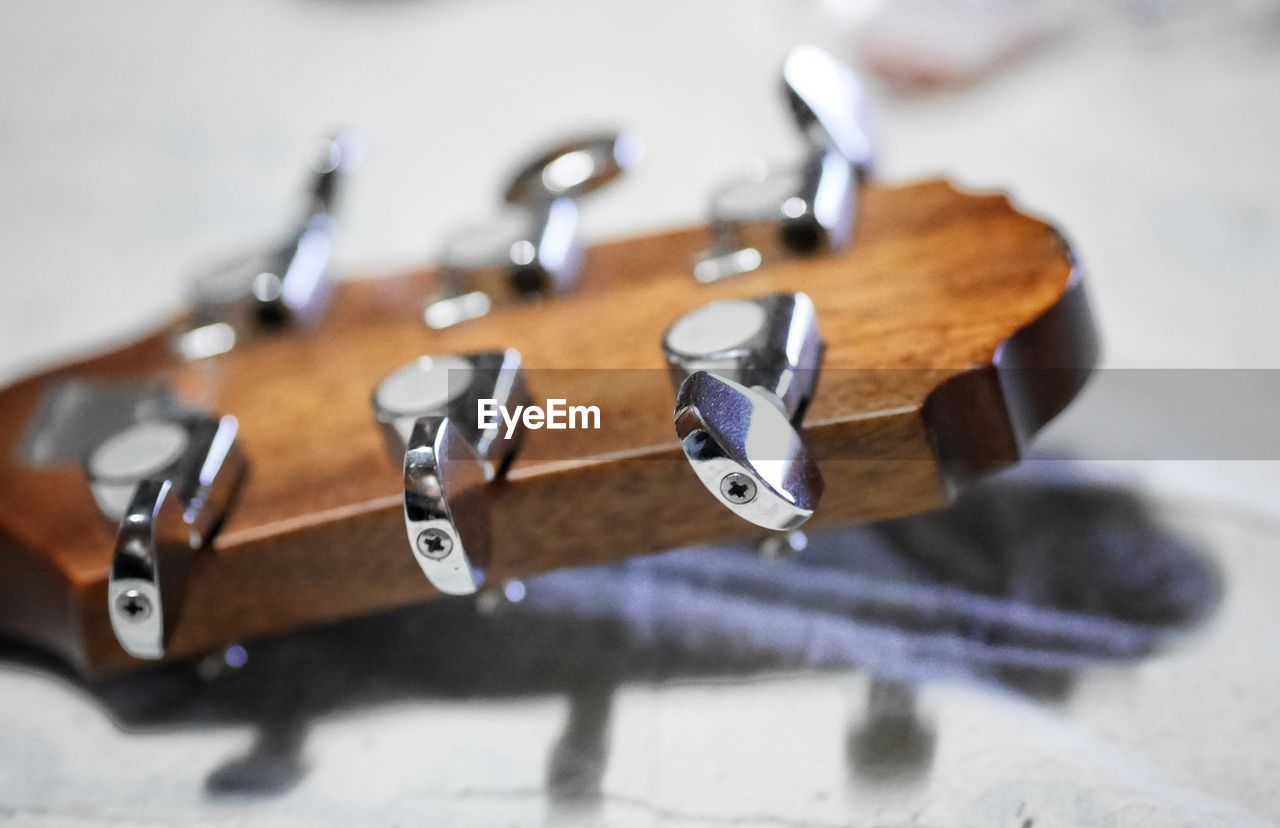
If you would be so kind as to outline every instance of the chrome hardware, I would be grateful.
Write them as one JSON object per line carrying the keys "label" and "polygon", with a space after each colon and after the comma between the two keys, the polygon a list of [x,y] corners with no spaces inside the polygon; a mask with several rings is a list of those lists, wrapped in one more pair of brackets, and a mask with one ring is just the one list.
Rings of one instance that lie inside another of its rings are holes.
{"label": "chrome hardware", "polygon": [[801,45],[791,50],[784,63],[783,74],[784,90],[798,126],[806,137],[812,149],[825,152],[828,147],[836,149],[847,162],[862,170],[870,171],[874,164],[874,150],[866,99],[858,78],[847,66],[822,49],[808,45]]}
{"label": "chrome hardware", "polygon": [[187,428],[177,422],[165,420],[141,421],[118,432],[98,445],[88,457],[86,467],[91,489],[99,508],[108,519],[118,522],[124,516],[139,482],[151,476],[163,476],[187,451],[190,445],[190,435]]}
{"label": "chrome hardware", "polygon": [[108,607],[112,628],[120,644],[129,654],[141,659],[156,659],[163,656],[169,631],[178,612],[191,550],[181,505],[170,480],[153,479],[140,482],[121,522],[108,583]]}
{"label": "chrome hardware", "polygon": [[[793,254],[837,251],[847,246],[855,219],[858,183],[873,167],[873,150],[865,97],[853,72],[825,51],[811,45],[794,48],[784,62],[782,77],[785,97],[807,147],[800,164],[773,170],[758,164],[741,177],[712,193],[711,216],[714,238],[712,247],[700,255],[693,271],[700,282],[711,282],[758,268],[765,259],[765,251],[777,246]],[[770,242],[767,234],[776,232],[778,241]]]}
{"label": "chrome hardware", "polygon": [[518,435],[508,440],[501,428],[482,428],[479,424],[478,400],[494,400],[498,405],[511,406],[528,404],[529,399],[518,350],[478,352],[456,356],[421,356],[389,375],[374,390],[372,405],[390,455],[396,464],[400,464],[417,420],[429,416],[450,418],[483,461],[486,479],[495,479],[514,451]]}
{"label": "chrome hardware", "polygon": [[821,359],[822,346],[812,300],[804,293],[771,295],[751,300],[726,300],[709,303],[688,313],[675,322],[664,335],[663,346],[673,383],[678,388],[687,377],[698,371],[708,371],[763,393],[789,418],[798,419],[812,396]]}
{"label": "chrome hardware", "polygon": [[[488,551],[488,522],[482,490],[487,482],[479,456],[460,434],[460,430],[446,417],[425,417],[415,424],[404,459],[404,513],[409,540],[423,574],[440,591],[449,594],[471,594],[483,584],[483,563]],[[464,547],[462,538],[465,534],[469,548]]]}
{"label": "chrome hardware", "polygon": [[28,425],[17,455],[19,462],[32,467],[56,466],[68,463],[82,465],[86,457],[102,442],[116,433],[141,420],[170,419],[197,412],[188,408],[177,399],[167,383],[159,381],[129,383],[113,381],[103,382],[67,379],[52,385],[43,393]]}
{"label": "chrome hardware", "polygon": [[813,306],[807,294],[774,294],[755,300],[729,300],[711,303],[686,314],[667,330],[662,343],[677,396],[673,420],[687,459],[706,488],[729,509],[752,523],[771,529],[790,531],[811,517],[822,494],[822,478],[797,429],[814,391],[822,352]]}
{"label": "chrome hardware", "polygon": [[[789,530],[802,524],[813,515],[822,492],[822,478],[793,424],[769,398],[755,390],[702,370],[691,375],[680,388],[676,403],[675,426],[685,454],[700,480],[719,500],[744,519],[768,529]],[[752,483],[759,491],[749,496],[745,493]]]}
{"label": "chrome hardware", "polygon": [[120,524],[108,584],[108,612],[116,637],[126,651],[138,658],[154,659],[164,656],[166,643],[179,612],[190,554],[206,546],[220,525],[245,469],[245,461],[237,441],[238,424],[235,418],[193,415],[171,420],[146,420],[133,424],[99,444],[86,458],[85,468],[95,500],[105,516]]}
{"label": "chrome hardware", "polygon": [[344,176],[358,165],[362,156],[361,144],[352,133],[338,132],[324,140],[317,160],[312,164],[305,211],[298,227],[276,246],[233,259],[197,276],[192,287],[192,324],[177,337],[176,348],[183,357],[194,360],[223,353],[254,332],[310,321],[322,313],[331,292],[329,268],[334,228],[334,210]]}
{"label": "chrome hardware", "polygon": [[373,392],[373,407],[390,454],[403,467],[404,513],[410,549],[424,574],[439,591],[450,594],[473,594],[483,583],[483,569],[489,558],[489,531],[485,486],[500,476],[514,455],[520,438],[519,431],[508,438],[501,425],[482,427],[479,409],[481,399],[503,406],[525,405],[529,400],[518,352],[510,349],[457,356],[421,357],[387,376]]}
{"label": "chrome hardware", "polygon": [[579,215],[578,200],[614,181],[638,161],[641,151],[639,141],[625,133],[610,132],[570,140],[552,147],[523,166],[513,175],[502,196],[507,208],[496,220],[464,228],[446,239],[439,260],[448,283],[441,295],[430,300],[423,317],[430,327],[441,329],[487,314],[495,301],[536,298],[570,290],[576,281],[582,252],[578,231]]}

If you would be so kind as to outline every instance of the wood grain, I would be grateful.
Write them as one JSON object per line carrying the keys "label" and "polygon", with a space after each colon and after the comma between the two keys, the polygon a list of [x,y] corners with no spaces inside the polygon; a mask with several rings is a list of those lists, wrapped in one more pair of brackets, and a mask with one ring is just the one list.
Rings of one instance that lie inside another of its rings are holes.
{"label": "wood grain", "polygon": [[416,355],[512,346],[522,351],[534,398],[557,396],[602,407],[601,432],[531,431],[506,481],[492,486],[493,578],[499,579],[754,534],[703,490],[681,456],[671,425],[672,392],[663,366],[659,336],[681,313],[712,300],[802,289],[813,297],[827,349],[818,395],[807,415],[805,434],[827,482],[817,524],[886,518],[941,507],[954,487],[975,475],[1014,461],[1034,431],[1072,398],[1097,352],[1076,268],[1052,227],[1016,212],[1004,196],[963,194],[941,181],[896,188],[867,187],[855,243],[838,257],[783,260],[745,276],[707,287],[690,278],[690,263],[709,238],[704,226],[599,244],[588,251],[578,293],[545,303],[505,306],[488,317],[443,332],[421,324],[422,302],[440,282],[433,270],[343,281],[326,318],[315,329],[254,340],[224,355],[190,364],[175,357],[166,330],[110,352],[33,377],[0,393],[0,631],[49,649],[90,675],[139,666],[116,645],[107,619],[104,590],[115,530],[96,510],[79,466],[29,468],[17,460],[17,448],[43,394],[62,379],[165,380],[188,402],[238,417],[251,472],[214,546],[198,555],[170,650],[175,657],[194,656],[233,641],[422,600],[434,595],[408,552],[400,513],[399,472],[385,453],[368,402],[377,380]]}

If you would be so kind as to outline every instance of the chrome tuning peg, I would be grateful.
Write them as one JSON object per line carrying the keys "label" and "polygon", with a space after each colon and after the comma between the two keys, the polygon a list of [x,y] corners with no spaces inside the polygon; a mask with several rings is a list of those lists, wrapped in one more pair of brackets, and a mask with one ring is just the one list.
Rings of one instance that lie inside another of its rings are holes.
{"label": "chrome tuning peg", "polygon": [[824,489],[821,475],[797,429],[813,393],[823,352],[812,301],[805,293],[771,295],[753,300],[725,300],[704,305],[677,320],[664,334],[663,347],[677,395],[673,418],[678,438],[691,466],[708,491],[733,512],[756,525],[775,530],[793,530],[812,517]]}
{"label": "chrome tuning peg", "polygon": [[486,314],[495,302],[543,297],[569,290],[575,284],[581,259],[578,200],[616,180],[639,160],[642,145],[634,136],[616,131],[570,139],[551,147],[518,169],[503,191],[504,210],[498,219],[464,228],[446,239],[439,258],[447,283],[442,293],[429,301],[424,315],[427,325],[440,330]]}
{"label": "chrome tuning peg", "polygon": [[[423,573],[439,591],[449,594],[471,594],[482,586],[490,549],[485,486],[503,473],[517,449],[521,434],[518,422],[508,425],[495,417],[498,408],[525,404],[529,401],[519,353],[512,349],[453,356],[421,357],[387,376],[373,392],[373,408],[391,456],[403,469],[404,515],[410,548]],[[487,404],[495,416],[487,422],[480,409]]]}
{"label": "chrome tuning peg", "polygon": [[95,500],[105,517],[120,524],[108,581],[108,611],[114,633],[124,649],[133,656],[146,659],[161,658],[180,610],[190,554],[206,546],[222,521],[247,466],[237,440],[238,424],[235,418],[192,414],[176,418],[139,421],[103,441],[86,458],[85,469]]}
{"label": "chrome tuning peg", "polygon": [[353,133],[340,132],[323,139],[318,156],[311,166],[304,215],[295,229],[279,244],[224,262],[197,276],[193,282],[191,324],[179,334],[175,347],[187,360],[204,358],[228,351],[240,340],[262,330],[270,330],[313,320],[325,309],[331,290],[329,269],[335,221],[334,214],[343,179],[362,161],[363,145]]}
{"label": "chrome tuning peg", "polygon": [[698,281],[710,282],[759,268],[768,250],[780,248],[796,255],[838,251],[848,244],[856,214],[858,184],[873,167],[873,149],[865,96],[855,73],[828,53],[811,45],[793,48],[783,64],[782,83],[785,97],[806,145],[804,155],[799,164],[771,170],[762,164],[748,170],[745,176],[718,189],[712,196],[711,219],[714,237],[712,247],[700,255],[693,270]]}

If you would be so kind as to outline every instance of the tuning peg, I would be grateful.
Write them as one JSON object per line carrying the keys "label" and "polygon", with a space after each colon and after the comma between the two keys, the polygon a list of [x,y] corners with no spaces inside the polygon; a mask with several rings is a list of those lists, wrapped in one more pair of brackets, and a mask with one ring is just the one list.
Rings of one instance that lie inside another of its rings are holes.
{"label": "tuning peg", "polygon": [[529,401],[518,352],[510,349],[444,357],[421,357],[386,377],[373,392],[373,407],[390,453],[403,468],[404,514],[410,547],[423,573],[436,588],[447,594],[473,594],[483,583],[483,569],[489,559],[489,530],[485,486],[500,476],[515,453],[521,435],[519,423],[485,422],[479,411],[482,401],[496,408],[523,405]]}
{"label": "tuning peg", "polygon": [[174,419],[139,421],[100,443],[87,457],[85,467],[94,497],[104,515],[120,524],[108,583],[108,611],[115,636],[126,651],[138,658],[154,659],[162,657],[180,609],[189,559],[193,552],[207,546],[222,520],[247,466],[237,440],[238,424],[235,418],[192,415]]}
{"label": "tuning peg", "polygon": [[801,45],[790,51],[783,65],[783,89],[797,124],[814,151],[824,152],[829,148],[835,149],[850,164],[860,170],[869,172],[874,167],[874,151],[867,100],[857,76],[844,64],[822,49],[808,45]]}
{"label": "tuning peg", "polygon": [[235,346],[236,342],[259,331],[275,329],[313,320],[323,312],[331,291],[329,268],[335,222],[334,211],[344,178],[360,163],[363,155],[362,144],[352,132],[338,132],[323,140],[316,160],[311,165],[304,215],[296,228],[280,243],[263,251],[256,251],[221,264],[194,279],[192,324],[177,337],[176,348],[187,359],[198,359],[222,353]]}
{"label": "tuning peg", "polygon": [[464,228],[445,240],[439,261],[448,282],[443,292],[428,303],[424,318],[431,328],[444,328],[487,314],[494,302],[538,298],[570,290],[576,281],[581,258],[578,200],[616,180],[640,159],[642,145],[628,133],[610,132],[567,140],[546,150],[517,170],[503,191],[504,211],[496,220]]}
{"label": "tuning peg", "polygon": [[778,530],[793,530],[811,517],[822,494],[822,478],[797,429],[813,393],[822,352],[812,301],[803,293],[773,295],[754,300],[728,300],[708,304],[683,316],[668,329],[662,342],[677,394],[673,421],[685,455],[704,486],[730,510],[756,525]]}
{"label": "tuning peg", "polygon": [[805,142],[805,152],[799,164],[775,170],[757,164],[745,176],[718,189],[712,196],[711,216],[714,238],[712,247],[700,255],[694,269],[698,281],[711,282],[760,267],[766,250],[776,246],[766,236],[776,232],[782,249],[797,254],[838,251],[848,244],[855,218],[858,183],[873,168],[873,149],[865,96],[855,74],[828,53],[811,45],[794,48],[783,63],[782,84],[787,103]]}

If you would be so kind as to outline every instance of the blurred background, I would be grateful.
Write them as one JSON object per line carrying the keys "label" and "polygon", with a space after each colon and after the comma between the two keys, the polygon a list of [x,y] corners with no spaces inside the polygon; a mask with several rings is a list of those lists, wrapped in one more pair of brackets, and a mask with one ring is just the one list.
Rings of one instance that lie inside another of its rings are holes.
{"label": "blurred background", "polygon": [[[881,549],[844,574],[851,608],[869,583],[935,584],[1014,603],[962,605],[923,652],[877,634],[908,627],[899,616],[849,612],[830,630],[816,622],[810,585],[766,602],[795,632],[759,641],[761,616],[716,611],[738,605],[704,554],[590,579],[530,584],[528,603],[464,627],[470,637],[424,655],[423,679],[385,674],[387,658],[343,661],[388,634],[427,642],[431,626],[474,608],[436,607],[273,647],[214,690],[166,673],[107,687],[84,687],[20,652],[0,662],[0,824],[204,823],[377,824],[1111,825],[1264,824],[1280,816],[1275,745],[1280,568],[1280,471],[1273,459],[1089,459],[1090,434],[1108,424],[1072,412],[1050,431],[1041,453],[1085,461],[1038,461],[941,523],[862,529],[827,544]],[[635,173],[585,206],[587,236],[602,239],[702,220],[711,188],[753,158],[794,158],[797,141],[777,88],[781,58],[797,42],[820,44],[864,73],[878,118],[881,180],[945,176],[970,189],[999,189],[1066,232],[1085,264],[1109,368],[1280,368],[1280,3],[1270,0],[795,0],[780,2],[541,0],[119,2],[107,5],[60,0],[8,9],[0,37],[0,381],[140,333],[181,309],[191,274],[210,261],[276,236],[292,220],[315,138],[338,125],[358,128],[368,153],[341,207],[337,269],[356,278],[428,264],[448,230],[491,213],[510,164],[557,136],[599,126],[625,126],[644,138],[647,154]],[[452,676],[465,649],[546,654],[569,635],[581,661],[539,660],[476,684]],[[699,602],[595,605],[587,597],[676,580],[710,602],[700,619],[670,620]],[[1045,575],[1034,562],[1054,542],[1067,557],[1107,556],[1118,583],[1081,586],[1081,571]],[[330,663],[370,679],[369,694],[318,677],[312,706],[297,678]],[[983,566],[1018,570],[1017,561],[1042,574],[1030,591],[980,581]],[[1170,400],[1133,400],[1122,418],[1131,426],[1170,416]],[[974,566],[942,573],[937,550],[969,544]],[[1015,496],[1044,531],[1031,542],[1009,505]],[[1028,604],[1068,615],[1014,623],[1008,613]],[[1097,489],[1113,493],[1044,512],[1039,507]],[[1275,408],[1262,396],[1251,421],[1269,430]],[[912,619],[938,595],[903,596]],[[843,568],[817,544],[807,565]]]}

